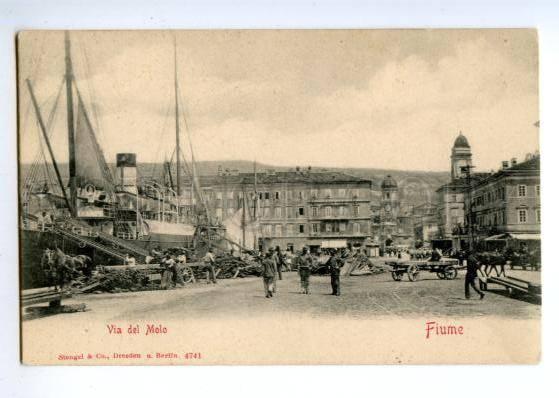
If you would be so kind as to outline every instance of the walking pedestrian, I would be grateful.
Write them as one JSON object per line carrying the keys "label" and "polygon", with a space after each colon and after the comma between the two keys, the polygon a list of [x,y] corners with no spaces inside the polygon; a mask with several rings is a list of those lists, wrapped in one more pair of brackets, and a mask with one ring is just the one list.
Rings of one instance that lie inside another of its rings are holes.
{"label": "walking pedestrian", "polygon": [[216,279],[215,270],[215,258],[213,254],[213,250],[211,247],[206,254],[203,259],[204,263],[205,263],[206,279],[207,284],[213,283],[215,284],[217,283]]}
{"label": "walking pedestrian", "polygon": [[274,248],[270,247],[268,250],[267,256],[269,254],[272,261],[273,261],[275,270],[273,282],[273,293],[276,293],[277,288],[278,272],[278,266],[279,260]]}
{"label": "walking pedestrian", "polygon": [[309,282],[312,264],[313,260],[306,247],[304,247],[300,256],[297,257],[297,261],[299,276],[300,274],[301,292],[303,294],[310,294],[309,287]]}
{"label": "walking pedestrian", "polygon": [[478,289],[476,285],[476,281],[478,277],[477,273],[480,268],[480,263],[477,258],[473,252],[469,252],[466,259],[467,265],[467,270],[465,280],[465,298],[470,300],[470,286],[479,294],[481,300],[484,298],[485,294]]}
{"label": "walking pedestrian", "polygon": [[273,297],[274,289],[274,283],[276,272],[276,268],[274,260],[272,259],[273,251],[269,251],[266,256],[262,261],[263,273],[262,273],[264,289],[265,295],[267,299]]}
{"label": "walking pedestrian", "polygon": [[340,256],[340,252],[335,250],[331,250],[329,259],[328,259],[326,264],[330,272],[331,280],[332,291],[331,295],[341,296],[340,283],[340,268],[343,267],[344,263]]}
{"label": "walking pedestrian", "polygon": [[285,259],[283,255],[279,246],[276,246],[276,254],[275,252],[277,269],[278,280],[282,280],[282,275],[283,267],[285,264]]}

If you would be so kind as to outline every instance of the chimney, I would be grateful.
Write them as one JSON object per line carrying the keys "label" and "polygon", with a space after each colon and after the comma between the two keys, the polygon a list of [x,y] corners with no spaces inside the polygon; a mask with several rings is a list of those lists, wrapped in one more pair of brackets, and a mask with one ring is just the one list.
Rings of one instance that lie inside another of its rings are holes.
{"label": "chimney", "polygon": [[507,169],[509,166],[509,162],[507,161],[502,161],[502,169]]}
{"label": "chimney", "polygon": [[137,174],[136,153],[117,153],[116,158],[117,173],[119,176],[119,184],[121,189],[128,192],[135,194],[137,193]]}
{"label": "chimney", "polygon": [[511,159],[511,167],[515,166],[517,163],[517,157],[516,159],[515,157]]}

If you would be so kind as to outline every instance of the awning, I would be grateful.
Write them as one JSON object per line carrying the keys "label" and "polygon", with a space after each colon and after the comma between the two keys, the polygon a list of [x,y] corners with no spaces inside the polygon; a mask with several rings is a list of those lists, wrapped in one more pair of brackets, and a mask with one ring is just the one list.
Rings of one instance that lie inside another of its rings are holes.
{"label": "awning", "polygon": [[540,234],[510,234],[512,239],[523,240],[541,240],[541,238]]}
{"label": "awning", "polygon": [[339,240],[330,240],[322,241],[321,246],[323,248],[343,248],[347,247],[347,240],[343,240],[341,239]]}
{"label": "awning", "polygon": [[486,238],[483,240],[487,241],[504,240],[508,239],[508,234],[500,234],[498,235],[494,235]]}
{"label": "awning", "polygon": [[522,240],[541,240],[541,235],[539,234],[517,234],[505,233],[503,234],[495,235],[484,239],[487,241],[507,240],[511,239]]}

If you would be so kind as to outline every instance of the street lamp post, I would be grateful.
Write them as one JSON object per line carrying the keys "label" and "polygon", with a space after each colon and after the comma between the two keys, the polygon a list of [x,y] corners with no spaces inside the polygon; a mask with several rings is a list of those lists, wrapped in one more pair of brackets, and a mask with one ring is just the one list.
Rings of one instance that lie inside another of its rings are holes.
{"label": "street lamp post", "polygon": [[466,182],[467,186],[466,191],[467,201],[466,199],[467,207],[467,211],[466,218],[468,222],[468,242],[469,250],[473,250],[474,242],[473,228],[474,226],[472,216],[472,200],[471,195],[472,191],[471,182],[471,170],[475,166],[469,165],[460,167],[462,171],[466,176]]}

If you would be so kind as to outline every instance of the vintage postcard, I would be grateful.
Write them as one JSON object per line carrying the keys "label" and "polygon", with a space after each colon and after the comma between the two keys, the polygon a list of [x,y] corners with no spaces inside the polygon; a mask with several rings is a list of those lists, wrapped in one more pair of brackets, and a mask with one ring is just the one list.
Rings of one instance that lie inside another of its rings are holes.
{"label": "vintage postcard", "polygon": [[22,31],[17,36],[21,317],[21,359],[24,364],[83,365],[334,364],[533,364],[540,359],[541,278],[540,179],[537,31],[530,29],[404,30],[194,30],[172,31]]}

